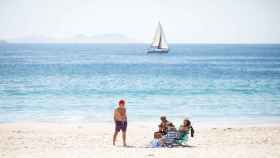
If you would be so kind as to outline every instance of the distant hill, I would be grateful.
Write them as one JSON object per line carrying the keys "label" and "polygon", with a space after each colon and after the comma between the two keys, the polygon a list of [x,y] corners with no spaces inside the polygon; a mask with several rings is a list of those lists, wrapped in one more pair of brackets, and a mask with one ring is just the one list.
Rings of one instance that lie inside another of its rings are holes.
{"label": "distant hill", "polygon": [[43,36],[33,35],[31,36],[18,37],[10,39],[9,40],[10,42],[17,43],[42,43],[55,42],[55,39],[53,38]]}
{"label": "distant hill", "polygon": [[4,40],[0,40],[0,44],[7,44],[8,42]]}
{"label": "distant hill", "polygon": [[11,39],[8,41],[19,43],[135,43],[138,41],[134,39],[121,34],[105,34],[95,35],[89,36],[91,35],[78,34],[80,35],[77,35],[69,37],[57,37],[37,36],[30,36],[22,37]]}
{"label": "distant hill", "polygon": [[133,43],[137,42],[136,40],[121,34],[102,34],[98,35],[91,36],[81,35],[77,35],[71,38],[67,39],[67,40],[71,41],[78,42],[101,43]]}

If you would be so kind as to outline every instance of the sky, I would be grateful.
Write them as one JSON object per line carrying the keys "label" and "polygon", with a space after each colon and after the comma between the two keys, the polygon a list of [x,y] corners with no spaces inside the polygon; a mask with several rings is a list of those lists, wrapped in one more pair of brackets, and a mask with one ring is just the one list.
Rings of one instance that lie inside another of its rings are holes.
{"label": "sky", "polygon": [[23,39],[29,37],[35,37],[39,38],[43,37],[68,38],[79,35],[92,36],[100,36],[108,34],[116,34],[127,37],[142,42],[150,42],[153,37],[158,21],[160,21],[162,25],[168,41],[173,42],[198,43],[280,43],[280,0],[0,0],[0,39]]}

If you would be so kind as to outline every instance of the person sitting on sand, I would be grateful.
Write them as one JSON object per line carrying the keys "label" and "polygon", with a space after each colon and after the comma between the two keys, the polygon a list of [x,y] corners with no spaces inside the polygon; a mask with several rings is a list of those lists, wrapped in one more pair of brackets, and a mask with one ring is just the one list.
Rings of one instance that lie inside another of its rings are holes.
{"label": "person sitting on sand", "polygon": [[166,116],[161,116],[160,118],[161,122],[159,126],[157,127],[159,127],[159,131],[157,132],[159,132],[163,135],[166,135],[168,127],[169,122],[170,123],[166,118]]}
{"label": "person sitting on sand", "polygon": [[187,118],[183,120],[183,124],[179,127],[179,131],[180,135],[190,134],[189,133],[190,130],[191,132],[191,137],[195,136],[194,135],[194,130],[191,124],[191,121]]}
{"label": "person sitting on sand", "polygon": [[168,122],[166,125],[167,129],[166,131],[166,135],[164,135],[160,138],[160,142],[161,146],[165,146],[167,144],[165,143],[171,142],[178,137],[178,132],[176,128],[173,124],[174,123]]}
{"label": "person sitting on sand", "polygon": [[127,122],[127,118],[125,106],[125,102],[124,100],[120,100],[119,103],[119,107],[114,110],[114,115],[115,127],[115,131],[113,137],[113,145],[115,145],[115,143],[117,136],[121,129],[122,133],[123,145],[126,146],[127,146],[126,141],[126,136]]}

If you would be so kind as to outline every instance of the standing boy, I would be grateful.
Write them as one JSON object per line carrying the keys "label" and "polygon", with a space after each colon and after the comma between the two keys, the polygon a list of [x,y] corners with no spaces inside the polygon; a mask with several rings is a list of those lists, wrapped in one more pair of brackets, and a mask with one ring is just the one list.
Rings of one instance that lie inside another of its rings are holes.
{"label": "standing boy", "polygon": [[124,100],[120,100],[118,104],[119,104],[117,108],[114,111],[115,130],[113,137],[113,145],[115,145],[115,143],[117,136],[121,129],[122,132],[123,146],[127,146],[126,141],[126,136],[127,122],[127,118],[125,106],[125,102]]}

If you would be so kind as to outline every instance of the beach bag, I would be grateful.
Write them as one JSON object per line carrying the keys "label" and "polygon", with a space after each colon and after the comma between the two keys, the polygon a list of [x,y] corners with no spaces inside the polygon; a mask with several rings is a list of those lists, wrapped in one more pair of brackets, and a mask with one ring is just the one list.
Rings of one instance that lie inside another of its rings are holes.
{"label": "beach bag", "polygon": [[161,147],[160,140],[158,139],[153,139],[151,142],[151,147],[156,148],[157,148]]}

